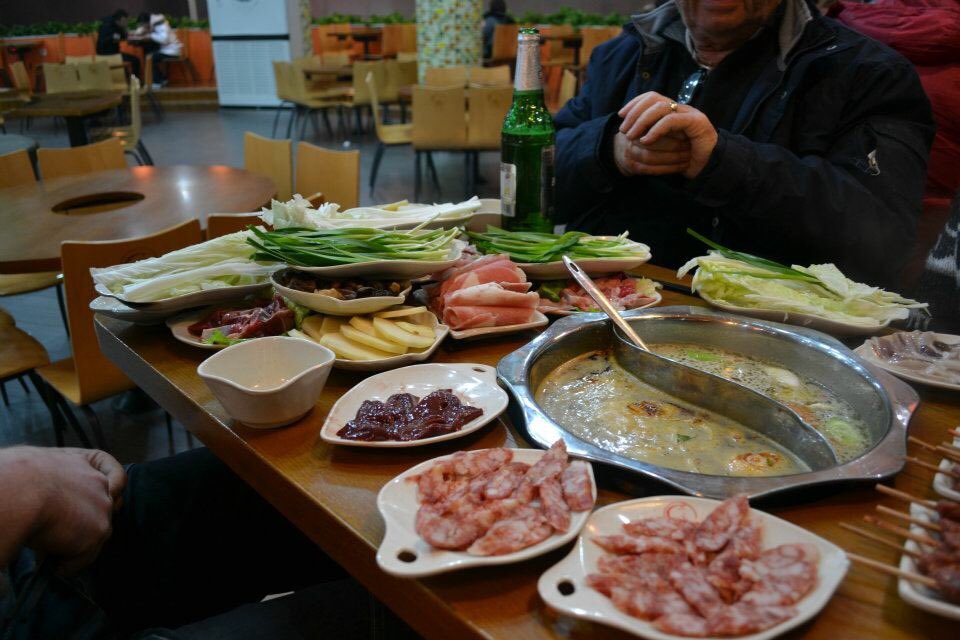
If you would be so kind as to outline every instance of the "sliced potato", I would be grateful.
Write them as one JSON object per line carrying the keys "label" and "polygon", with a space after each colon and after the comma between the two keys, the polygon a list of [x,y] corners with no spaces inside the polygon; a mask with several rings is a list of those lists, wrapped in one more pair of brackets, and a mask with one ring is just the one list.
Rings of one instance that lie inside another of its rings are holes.
{"label": "sliced potato", "polygon": [[346,324],[346,319],[344,318],[332,316],[324,316],[322,327],[322,333],[337,333],[344,324]]}
{"label": "sliced potato", "polygon": [[374,327],[380,336],[392,342],[398,343],[410,347],[416,347],[427,348],[433,344],[435,338],[428,338],[411,333],[399,327],[395,322],[383,318],[375,317],[373,320]]}
{"label": "sliced potato", "polygon": [[319,341],[322,345],[331,349],[337,356],[345,359],[358,361],[369,360],[378,360],[393,357],[396,355],[368,347],[352,341],[340,333],[330,333],[324,335]]}
{"label": "sliced potato", "polygon": [[345,325],[341,328],[340,333],[352,341],[386,352],[393,354],[404,354],[408,350],[407,346],[389,341],[357,329],[349,325]]}
{"label": "sliced potato", "polygon": [[299,330],[295,329],[292,329],[287,332],[288,336],[316,342],[313,338]]}
{"label": "sliced potato", "polygon": [[433,327],[422,325],[420,325],[404,321],[395,321],[395,324],[404,330],[417,335],[433,339],[436,336]]}
{"label": "sliced potato", "polygon": [[378,335],[371,320],[365,316],[354,316],[349,320],[349,325],[355,329],[368,335],[376,337]]}
{"label": "sliced potato", "polygon": [[418,307],[411,307],[382,311],[374,314],[374,317],[381,318],[394,318],[414,315],[428,311],[427,307],[422,306]]}
{"label": "sliced potato", "polygon": [[326,316],[318,315],[312,315],[305,318],[302,322],[301,327],[301,331],[314,340],[317,341],[324,335],[323,324]]}

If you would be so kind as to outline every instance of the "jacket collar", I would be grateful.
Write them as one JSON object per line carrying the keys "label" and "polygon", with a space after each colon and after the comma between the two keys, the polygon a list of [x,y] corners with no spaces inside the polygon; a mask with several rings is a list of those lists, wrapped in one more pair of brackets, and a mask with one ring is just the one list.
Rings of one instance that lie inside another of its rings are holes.
{"label": "jacket collar", "polygon": [[[679,10],[674,0],[670,0],[652,11],[632,16],[629,26],[643,44],[644,56],[657,54],[665,47],[667,40],[675,40],[690,47],[686,29]],[[807,0],[783,0],[784,5],[778,33],[779,52],[778,65],[781,70],[785,69],[789,58],[800,42],[808,25],[820,19],[820,15]]]}

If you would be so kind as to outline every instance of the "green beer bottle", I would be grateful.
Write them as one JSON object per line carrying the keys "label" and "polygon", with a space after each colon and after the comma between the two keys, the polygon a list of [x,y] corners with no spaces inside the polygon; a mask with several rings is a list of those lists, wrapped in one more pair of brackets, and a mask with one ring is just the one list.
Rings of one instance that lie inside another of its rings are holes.
{"label": "green beer bottle", "polygon": [[552,118],[545,106],[541,72],[538,29],[526,28],[519,30],[514,98],[503,124],[501,136],[502,153],[501,157],[500,188],[502,224],[505,229],[544,232],[553,232],[554,216],[553,206],[555,182],[554,171],[555,130]]}

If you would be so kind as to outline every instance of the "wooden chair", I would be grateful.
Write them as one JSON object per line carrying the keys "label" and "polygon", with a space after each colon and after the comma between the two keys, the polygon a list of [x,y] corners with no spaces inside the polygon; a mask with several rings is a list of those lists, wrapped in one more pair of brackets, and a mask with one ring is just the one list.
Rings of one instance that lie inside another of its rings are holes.
{"label": "wooden chair", "polygon": [[189,32],[185,29],[176,29],[177,38],[181,44],[181,51],[179,56],[171,58],[164,58],[162,64],[166,67],[169,77],[169,70],[172,65],[180,65],[185,66],[190,76],[191,83],[195,83],[199,82],[199,75],[195,66],[190,58],[189,50],[190,46]]}
{"label": "wooden chair", "polygon": [[371,100],[375,130],[379,142],[373,162],[369,186],[372,195],[375,186],[375,182],[381,160],[386,147],[406,145],[412,143],[412,124],[384,124],[380,111],[380,104],[374,74],[370,71],[365,78],[368,86]]}
{"label": "wooden chair", "polygon": [[462,66],[439,67],[429,67],[425,70],[424,85],[432,87],[465,87],[467,83],[467,66]]}
{"label": "wooden chair", "polygon": [[113,91],[113,81],[110,69],[109,62],[89,62],[77,64],[77,70],[81,88],[82,90],[101,91]]}
{"label": "wooden chair", "polygon": [[511,64],[517,58],[517,44],[519,25],[515,24],[500,24],[495,26],[492,45],[491,57],[489,63],[493,64],[502,63],[506,63]]}
{"label": "wooden chair", "polygon": [[[547,41],[542,51],[542,62],[544,66],[553,66],[557,65],[561,66],[573,64],[574,58],[574,50],[564,46],[563,40],[558,39]],[[576,29],[573,25],[552,25],[542,29],[541,34],[560,37],[574,36]]]}
{"label": "wooden chair", "polygon": [[351,65],[351,54],[346,51],[337,51],[333,52],[324,52],[320,57],[320,61],[324,66],[333,67],[345,67]]}
{"label": "wooden chair", "polygon": [[[59,273],[55,271],[19,274],[0,274],[0,297],[16,295],[55,287],[62,320],[66,329],[67,322]],[[32,162],[26,150],[19,150],[8,154],[0,155],[0,188],[4,188],[34,183],[36,179]]]}
{"label": "wooden chair", "polygon": [[364,132],[362,113],[365,108],[372,113],[370,92],[366,80],[367,75],[373,74],[375,85],[382,90],[386,82],[386,68],[384,62],[380,60],[374,61],[358,61],[353,64],[353,76],[352,93],[350,101],[356,120],[357,132]]}
{"label": "wooden chair", "polygon": [[122,54],[117,53],[108,55],[94,55],[94,62],[107,62],[109,67],[112,85],[112,90],[116,91],[125,92],[128,90],[128,85],[125,66]]}
{"label": "wooden chair", "polygon": [[318,112],[322,114],[329,135],[333,138],[333,131],[329,118],[329,111],[334,110],[341,112],[346,107],[352,106],[350,95],[352,90],[350,86],[337,83],[323,87],[318,87],[309,83],[303,70],[302,61],[296,61],[292,63],[281,63],[282,73],[286,74],[288,87],[290,87],[296,108],[292,122],[288,128],[298,140],[303,137],[308,117],[312,122],[316,133],[319,137],[319,127],[316,117]]}
{"label": "wooden chair", "polygon": [[[45,385],[34,370],[50,363],[49,356],[43,345],[30,335],[18,328],[12,322],[8,324],[0,324],[0,394],[6,407],[10,405],[9,397],[5,385],[7,381],[17,380],[28,394],[29,390],[23,378],[28,376],[46,403],[47,397]],[[55,423],[58,446],[62,446],[62,436],[59,424]]]}
{"label": "wooden chair", "polygon": [[276,198],[281,201],[288,201],[291,197],[292,174],[291,153],[291,141],[287,139],[275,140],[263,137],[247,131],[244,135],[244,166],[247,171],[268,177],[273,181],[276,188]]}
{"label": "wooden chair", "polygon": [[142,129],[140,94],[140,84],[137,76],[131,76],[129,87],[130,125],[113,127],[96,132],[94,136],[97,140],[115,139],[121,142],[124,153],[129,154],[141,165],[153,165],[152,158],[144,145],[141,137]]}
{"label": "wooden chair", "polygon": [[402,25],[399,24],[383,25],[381,40],[381,55],[385,58],[394,58],[400,50],[402,43]]}
{"label": "wooden chair", "polygon": [[415,152],[415,200],[420,201],[421,167],[421,157],[426,156],[428,170],[431,174],[438,199],[440,196],[440,186],[432,156],[432,151],[465,151],[467,140],[466,111],[466,91],[463,85],[440,87],[414,85],[412,96],[412,141]]}
{"label": "wooden chair", "polygon": [[73,64],[63,64],[43,63],[42,66],[44,79],[47,93],[52,94],[78,91],[82,89],[78,73],[77,65]]}
{"label": "wooden chair", "polygon": [[401,25],[401,40],[398,52],[398,58],[403,54],[417,54],[417,27],[416,23],[405,23]]}
{"label": "wooden chair", "polygon": [[511,73],[509,65],[500,65],[491,67],[479,67],[475,66],[468,69],[468,81],[470,85],[496,86],[501,85],[511,85]]}
{"label": "wooden chair", "polygon": [[578,79],[576,74],[569,69],[564,69],[561,80],[560,87],[554,113],[558,111],[571,99],[576,95]]}
{"label": "wooden chair", "polygon": [[194,219],[149,236],[115,241],[63,242],[61,251],[72,351],[71,357],[37,368],[37,374],[56,392],[51,395],[51,404],[57,406],[67,420],[77,431],[86,446],[90,444],[69,404],[75,405],[84,413],[100,447],[107,448],[98,418],[89,404],[133,388],[135,384],[102,354],[97,340],[90,303],[98,295],[89,270],[94,267],[106,267],[164,254],[200,242],[202,237],[199,221]]}
{"label": "wooden chair", "polygon": [[113,169],[127,169],[123,146],[119,139],[111,139],[103,141],[71,148],[39,148],[38,153],[38,161],[41,177],[46,181],[60,177],[82,174]]}
{"label": "wooden chair", "polygon": [[141,95],[146,97],[150,101],[152,109],[156,118],[162,121],[164,117],[164,111],[153,89],[153,55],[146,55],[144,60],[143,69],[143,82],[141,86]]}
{"label": "wooden chair", "polygon": [[301,194],[322,193],[326,201],[339,204],[341,211],[359,206],[360,196],[360,152],[356,150],[344,151],[327,149],[300,141],[297,146],[295,191]]}
{"label": "wooden chair", "polygon": [[580,50],[580,60],[581,68],[585,69],[588,64],[593,51],[598,46],[606,42],[619,36],[622,31],[622,27],[618,26],[606,27],[581,27],[582,44]]}
{"label": "wooden chair", "polygon": [[[271,137],[276,137],[281,115],[284,111],[285,105],[295,109],[295,104],[293,98],[293,94],[289,86],[288,75],[283,67],[284,61],[272,61],[275,82],[276,96],[281,102],[276,108],[276,112],[272,129]],[[288,127],[292,124],[293,117],[291,112],[290,121]],[[289,137],[290,133],[288,129],[287,136]]]}
{"label": "wooden chair", "polygon": [[207,216],[206,223],[206,239],[208,240],[237,232],[246,230],[250,225],[259,226],[267,226],[256,214],[246,213],[212,213]]}
{"label": "wooden chair", "polygon": [[9,68],[12,84],[22,96],[28,97],[33,94],[30,78],[23,61],[18,60],[9,64]]}
{"label": "wooden chair", "polygon": [[504,119],[512,104],[514,88],[508,84],[497,86],[471,86],[467,91],[467,151],[465,161],[465,195],[469,196],[476,193],[477,176],[479,175],[479,154],[483,151],[499,151],[501,147],[501,132]]}
{"label": "wooden chair", "polygon": [[90,63],[95,61],[95,56],[92,54],[88,55],[65,55],[63,63],[68,64],[75,64]]}
{"label": "wooden chair", "polygon": [[418,54],[415,50],[413,51],[402,51],[398,52],[396,58],[398,62],[418,62]]}

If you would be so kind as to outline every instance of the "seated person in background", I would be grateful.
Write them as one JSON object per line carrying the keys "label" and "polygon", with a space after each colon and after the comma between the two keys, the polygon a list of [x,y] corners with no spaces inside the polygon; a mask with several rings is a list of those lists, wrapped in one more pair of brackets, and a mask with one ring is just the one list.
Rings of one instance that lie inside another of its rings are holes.
{"label": "seated person in background", "polygon": [[[15,640],[130,637],[178,639],[225,638],[363,638],[368,631],[369,595],[332,561],[206,449],[197,449],[164,459],[124,467],[102,450],[19,447],[0,450],[0,637]],[[263,596],[294,590],[314,583],[318,586],[261,603]]]}
{"label": "seated person in background", "polygon": [[178,39],[176,33],[163,14],[151,14],[149,20],[149,31],[146,37],[153,41],[157,48],[153,53],[153,67],[155,83],[165,84],[167,79],[161,64],[165,59],[178,58],[182,52],[182,44]]}
{"label": "seated person in background", "polygon": [[119,43],[127,38],[126,30],[128,18],[127,11],[119,9],[112,14],[102,19],[99,28],[95,51],[97,55],[113,55],[120,54],[125,64],[130,64],[131,74],[140,78],[140,59],[130,53],[120,53]]}
{"label": "seated person in background", "polygon": [[497,25],[504,24],[514,24],[515,20],[507,12],[507,8],[505,0],[491,0],[488,11],[483,16],[482,39],[483,37],[483,59],[488,60],[492,57],[492,51],[494,35]]}
{"label": "seated person in background", "polygon": [[927,258],[925,266],[914,294],[930,304],[929,314],[912,314],[911,319],[915,321],[910,328],[936,331],[943,333],[960,334],[960,192],[952,201],[950,215],[936,243]]}
{"label": "seated person in background", "polygon": [[789,263],[835,262],[851,279],[894,288],[914,237],[934,128],[929,104],[911,64],[897,53],[822,16],[807,0],[671,0],[652,12],[635,17],[618,38],[597,48],[591,57],[585,88],[557,114],[557,197],[559,222],[593,233],[617,233],[629,229],[632,238],[651,245],[655,263],[674,268],[707,249],[684,232],[688,226],[732,248]]}

